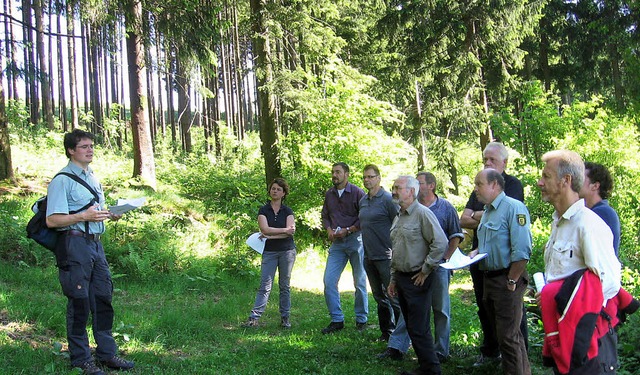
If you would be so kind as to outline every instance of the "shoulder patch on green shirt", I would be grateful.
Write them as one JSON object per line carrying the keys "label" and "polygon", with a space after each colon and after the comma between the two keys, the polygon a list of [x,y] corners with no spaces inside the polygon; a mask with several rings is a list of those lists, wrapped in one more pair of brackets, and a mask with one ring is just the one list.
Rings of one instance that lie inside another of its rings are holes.
{"label": "shoulder patch on green shirt", "polygon": [[524,226],[526,223],[526,215],[524,214],[517,214],[517,221],[520,226]]}

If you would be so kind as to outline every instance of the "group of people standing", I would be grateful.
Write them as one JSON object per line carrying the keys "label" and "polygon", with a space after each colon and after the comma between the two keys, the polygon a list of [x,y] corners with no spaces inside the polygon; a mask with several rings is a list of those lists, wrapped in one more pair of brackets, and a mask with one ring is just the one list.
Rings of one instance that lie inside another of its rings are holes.
{"label": "group of people standing", "polygon": [[[326,193],[321,215],[323,226],[331,243],[324,273],[324,296],[331,320],[321,333],[332,334],[345,328],[345,317],[341,307],[338,281],[348,262],[351,266],[355,290],[355,329],[366,329],[368,314],[367,277],[376,303],[381,342],[387,342],[387,349],[377,357],[401,360],[412,345],[418,360],[418,368],[409,374],[441,374],[440,364],[449,358],[450,316],[449,285],[452,273],[439,265],[448,261],[464,237],[462,228],[473,230],[473,242],[469,257],[487,254],[470,268],[483,336],[479,357],[474,366],[500,362],[505,374],[529,374],[527,317],[523,297],[529,283],[527,266],[532,250],[531,222],[521,181],[505,172],[508,159],[507,149],[501,143],[491,142],[483,151],[484,169],[476,175],[474,189],[460,218],[451,203],[436,194],[437,180],[431,172],[421,172],[416,176],[398,176],[389,192],[382,187],[379,167],[370,163],[363,168],[363,184],[367,192],[349,182],[350,166],[341,162],[332,165],[332,187]],[[617,366],[615,330],[602,328],[614,326],[619,320],[600,322],[597,313],[583,335],[574,335],[570,348],[556,340],[586,327],[556,323],[563,318],[558,306],[547,303],[561,290],[577,285],[564,282],[588,271],[596,277],[589,283],[577,283],[589,296],[600,295],[601,307],[618,295],[607,311],[615,316],[618,310],[637,310],[637,302],[627,294],[620,294],[620,264],[616,256],[620,239],[620,224],[616,214],[606,201],[612,186],[611,176],[602,165],[584,162],[574,151],[555,151],[544,155],[545,168],[538,183],[543,199],[555,208],[551,237],[545,248],[546,281],[551,285],[538,295],[545,325],[545,362],[557,373],[611,373]],[[276,269],[280,270],[280,310],[282,326],[289,329],[290,302],[289,283],[295,256],[293,211],[282,203],[288,192],[286,181],[276,178],[269,187],[271,202],[260,209],[258,219],[261,231],[267,239],[262,264],[262,279],[253,310],[245,326],[255,326],[266,305]],[[570,356],[585,346],[591,351],[577,359]],[[606,358],[597,358],[598,352],[607,354]],[[555,290],[550,298],[547,290]]]}

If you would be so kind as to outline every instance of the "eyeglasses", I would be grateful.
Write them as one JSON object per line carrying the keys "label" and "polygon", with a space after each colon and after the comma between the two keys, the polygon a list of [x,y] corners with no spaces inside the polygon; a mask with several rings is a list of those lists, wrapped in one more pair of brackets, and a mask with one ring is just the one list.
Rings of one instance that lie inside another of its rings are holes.
{"label": "eyeglasses", "polygon": [[76,148],[79,148],[83,150],[92,149],[94,149],[94,145],[92,144],[88,144],[90,145],[86,145],[76,146]]}
{"label": "eyeglasses", "polygon": [[372,179],[376,178],[377,177],[379,176],[377,175],[364,175],[363,178],[363,180]]}

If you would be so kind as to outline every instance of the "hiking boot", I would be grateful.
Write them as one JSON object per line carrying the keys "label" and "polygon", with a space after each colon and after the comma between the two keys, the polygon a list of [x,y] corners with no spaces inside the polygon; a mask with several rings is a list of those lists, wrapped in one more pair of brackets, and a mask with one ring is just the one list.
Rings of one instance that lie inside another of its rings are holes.
{"label": "hiking boot", "polygon": [[385,351],[381,353],[376,356],[378,359],[389,359],[399,361],[403,359],[404,355],[402,352],[397,349],[391,347],[387,347]]}
{"label": "hiking boot", "polygon": [[344,322],[331,322],[328,326],[320,331],[324,334],[328,334],[336,332],[343,329],[344,327]]}
{"label": "hiking boot", "polygon": [[282,317],[281,320],[281,327],[287,329],[291,328],[291,324],[289,320],[289,317]]}
{"label": "hiking boot", "polygon": [[125,370],[123,371],[129,370],[134,368],[135,364],[133,361],[128,361],[120,357],[116,356],[115,356],[111,358],[111,359],[103,361],[101,359],[100,364],[107,367],[111,369],[120,370]]}
{"label": "hiking boot", "polygon": [[258,327],[258,318],[253,318],[249,317],[247,321],[241,324],[241,327],[246,328],[253,328]]}
{"label": "hiking boot", "polygon": [[498,356],[494,357],[486,356],[482,354],[480,354],[477,359],[475,363],[474,362],[473,367],[478,367],[483,366],[489,364],[495,364],[500,362],[501,360],[501,355],[499,354]]}
{"label": "hiking boot", "polygon": [[105,373],[97,366],[93,360],[89,360],[89,361],[83,363],[77,366],[74,366],[81,369],[83,374],[92,375],[105,375]]}

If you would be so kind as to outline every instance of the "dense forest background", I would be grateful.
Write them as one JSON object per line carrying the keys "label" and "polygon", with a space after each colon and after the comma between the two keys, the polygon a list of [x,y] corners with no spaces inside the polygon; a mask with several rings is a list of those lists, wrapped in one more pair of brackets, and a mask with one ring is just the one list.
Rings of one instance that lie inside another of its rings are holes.
{"label": "dense forest background", "polygon": [[153,1],[5,1],[2,16],[0,116],[0,178],[19,182],[11,152],[12,127],[61,133],[82,125],[97,134],[102,146],[128,155],[133,162],[131,175],[141,186],[157,189],[156,160],[162,152],[163,160],[197,160],[206,168],[245,163],[252,146],[260,148],[262,184],[279,175],[291,178],[314,196],[303,209],[316,208],[326,182],[324,174],[335,160],[347,161],[357,170],[370,161],[392,174],[430,169],[440,178],[441,192],[461,207],[470,189],[470,180],[478,168],[477,159],[486,142],[499,139],[513,151],[509,168],[527,184],[528,205],[534,217],[547,218],[550,208],[540,204],[535,186],[542,153],[560,147],[575,149],[587,159],[607,164],[617,180],[612,202],[623,220],[623,240],[634,263],[638,247],[637,186],[640,176],[637,160],[640,101],[638,1],[460,1],[273,1],[265,0],[208,2],[187,0]]}

